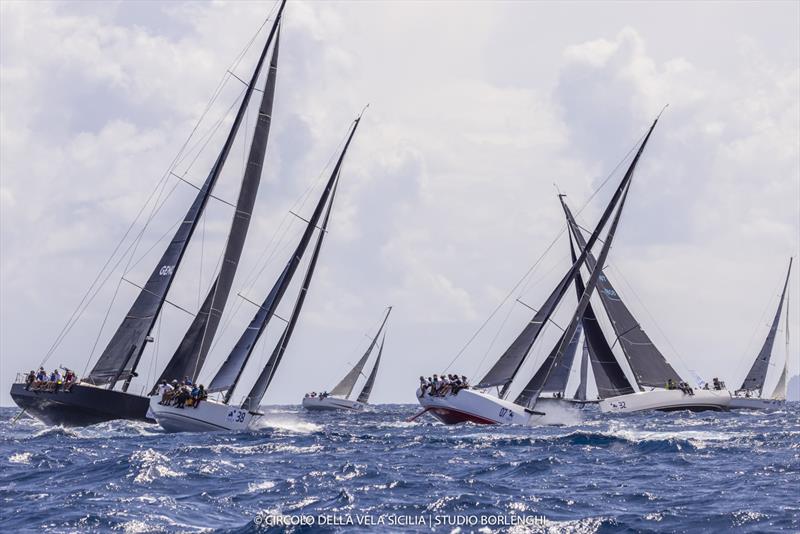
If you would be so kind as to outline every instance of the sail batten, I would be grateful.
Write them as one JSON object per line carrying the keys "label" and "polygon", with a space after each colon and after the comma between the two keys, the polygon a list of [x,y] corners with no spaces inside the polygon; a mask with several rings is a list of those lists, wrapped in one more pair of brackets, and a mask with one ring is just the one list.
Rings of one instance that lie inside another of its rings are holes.
{"label": "sail batten", "polygon": [[[663,387],[670,379],[677,383],[683,380],[653,343],[617,293],[606,275],[601,273],[598,280],[597,292],[622,350],[639,385],[653,387]],[[559,196],[572,235],[575,239],[579,248],[585,247],[586,243],[582,233],[564,199]],[[597,262],[590,251],[587,255],[587,266],[592,270]]]}
{"label": "sail batten", "polygon": [[[199,374],[217,331],[234,279],[247,235],[258,190],[272,121],[259,119],[256,123],[248,157],[248,164],[245,169],[219,272],[201,309],[185,334],[178,348],[157,381],[179,379],[187,376],[194,382]],[[226,159],[245,113],[270,46],[274,39],[274,47],[259,109],[262,114],[271,115],[275,93],[276,71],[279,47],[280,26],[284,2],[280,7],[274,23],[244,96],[232,128],[215,167],[219,173]]]}
{"label": "sail batten", "polygon": [[791,257],[783,288],[777,309],[772,322],[770,329],[762,347],[752,366],[739,389],[741,390],[756,391],[762,392],[766,378],[775,340],[777,333],[782,310],[788,287],[793,259]]}

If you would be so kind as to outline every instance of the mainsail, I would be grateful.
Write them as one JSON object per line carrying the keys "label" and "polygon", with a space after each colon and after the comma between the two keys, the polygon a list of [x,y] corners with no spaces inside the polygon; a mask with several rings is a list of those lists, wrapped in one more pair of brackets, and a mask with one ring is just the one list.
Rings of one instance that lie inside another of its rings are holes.
{"label": "mainsail", "polygon": [[[239,113],[243,115],[246,110],[247,101],[257,81],[260,67],[269,45],[274,37],[275,44],[258,113],[258,118],[250,148],[249,155],[219,272],[201,308],[173,356],[157,381],[179,379],[188,376],[195,382],[209,350],[222,316],[244,246],[261,177],[271,123],[276,78],[279,47],[279,27],[281,20],[281,11],[279,11],[258,65],[249,85]],[[232,142],[230,135],[226,147]]]}
{"label": "mainsail", "polygon": [[362,390],[357,399],[357,401],[363,404],[367,403],[370,395],[373,388],[380,362],[385,341],[385,333],[384,333],[376,360],[372,370]]}
{"label": "mainsail", "polygon": [[[598,281],[598,294],[625,356],[637,381],[640,386],[662,387],[671,379],[676,383],[683,381],[678,374],[650,339],[614,289],[610,282],[605,274],[600,274]],[[579,247],[584,248],[586,243],[582,233],[563,197],[559,196],[571,233],[575,238]],[[587,255],[587,265],[589,269],[594,269],[595,259],[590,251]]]}
{"label": "mainsail", "polygon": [[500,395],[502,399],[507,392],[510,384],[519,370],[542,329],[543,325],[547,322],[584,262],[588,252],[594,245],[632,177],[633,171],[652,132],[659,118],[657,118],[646,135],[624,176],[609,202],[587,244],[577,261],[572,265],[570,269],[530,322],[483,378],[476,387],[481,388],[496,386],[503,386]]}
{"label": "mainsail", "polygon": [[589,349],[588,344],[584,338],[580,368],[580,381],[573,398],[580,401],[584,401],[588,400],[587,394],[588,378],[588,371]]}
{"label": "mainsail", "polygon": [[790,261],[784,285],[777,310],[767,337],[757,357],[744,381],[739,389],[753,391],[758,390],[760,393],[763,389],[778,328],[782,309],[788,286],[793,258]]}
{"label": "mainsail", "polygon": [[369,358],[386,323],[393,307],[390,306],[387,310],[386,314],[378,331],[372,340],[366,351],[356,364],[338,384],[331,390],[330,395],[335,395],[347,398],[352,392],[353,388]]}
{"label": "mainsail", "polygon": [[563,337],[539,367],[533,377],[514,401],[517,404],[525,406],[538,391],[557,393],[563,395],[568,381],[570,372],[579,343],[582,329],[580,327],[575,330],[561,361],[557,363],[553,361],[561,344]]}
{"label": "mainsail", "polygon": [[[312,238],[327,202],[328,206],[324,224],[326,225],[332,204],[336,185],[344,158],[360,121],[360,116],[354,122],[347,140],[321,196],[298,244],[282,273],[221,367],[212,380],[209,390],[214,391],[228,390],[224,401],[228,403],[258,340],[266,328],[289,285]],[[322,236],[319,237],[317,247],[321,247]],[[310,275],[306,276],[310,284]],[[309,272],[313,274],[313,268]]]}
{"label": "mainsail", "polygon": [[[150,333],[160,312],[185,252],[227,158],[243,118],[257,78],[265,58],[270,41],[268,40],[257,63],[252,81],[246,92],[225,143],[212,168],[164,253],[125,317],[85,380],[96,385],[109,384],[113,387],[118,380],[125,380],[123,391],[127,389],[139,363]],[[279,22],[285,1],[279,7],[275,25]]]}

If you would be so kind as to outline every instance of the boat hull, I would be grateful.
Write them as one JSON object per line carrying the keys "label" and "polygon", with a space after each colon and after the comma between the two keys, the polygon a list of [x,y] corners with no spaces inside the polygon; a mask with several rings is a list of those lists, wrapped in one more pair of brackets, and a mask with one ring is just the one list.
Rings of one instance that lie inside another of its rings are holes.
{"label": "boat hull", "polygon": [[730,408],[731,394],[726,390],[708,390],[696,389],[693,395],[687,394],[679,390],[656,390],[640,392],[603,399],[599,404],[602,413],[629,413],[654,410],[661,411],[677,411],[681,410],[698,411],[726,411]]}
{"label": "boat hull", "polygon": [[187,406],[180,408],[158,404],[161,397],[152,397],[150,401],[150,412],[161,427],[168,432],[216,432],[223,431],[232,432],[248,430],[261,414],[249,411],[214,401],[204,400],[197,407]]}
{"label": "boat hull", "polygon": [[785,401],[772,399],[767,399],[755,397],[742,397],[734,395],[731,399],[730,405],[730,409],[770,410],[779,409],[785,405]]}
{"label": "boat hull", "polygon": [[116,390],[111,390],[84,384],[76,384],[68,391],[51,392],[31,389],[26,391],[24,384],[14,383],[10,393],[15,403],[27,413],[49,425],[78,426],[86,426],[113,420],[122,419],[155,423],[154,419],[148,417],[149,398]]}
{"label": "boat hull", "polygon": [[529,425],[536,424],[540,416],[514,403],[474,390],[468,389],[444,396],[419,395],[421,391],[417,390],[417,397],[420,405],[441,422],[447,424],[456,424],[470,422],[478,424],[506,424]]}
{"label": "boat hull", "polygon": [[303,399],[302,404],[303,408],[310,411],[348,411],[359,412],[364,410],[365,405],[357,401],[330,396],[321,399],[318,397],[307,397]]}

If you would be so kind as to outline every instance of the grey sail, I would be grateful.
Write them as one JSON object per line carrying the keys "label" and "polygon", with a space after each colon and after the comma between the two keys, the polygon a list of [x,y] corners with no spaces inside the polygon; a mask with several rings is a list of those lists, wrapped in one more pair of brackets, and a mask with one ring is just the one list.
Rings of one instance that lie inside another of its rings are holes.
{"label": "grey sail", "polygon": [[609,202],[587,244],[577,261],[573,263],[570,269],[530,322],[482,379],[476,387],[481,388],[496,386],[502,386],[500,396],[504,398],[511,383],[524,362],[543,326],[547,322],[582,265],[585,261],[587,253],[594,245],[620,199],[632,176],[633,171],[652,132],[658,120],[656,119],[644,139],[624,176]]}
{"label": "grey sail", "polygon": [[580,381],[573,398],[580,401],[584,401],[588,400],[587,394],[588,378],[589,347],[584,336],[584,342],[582,346],[582,353],[580,367]]}
{"label": "grey sail", "polygon": [[[242,408],[249,411],[256,411],[279,366],[293,333],[307,295],[327,229],[338,183],[339,171],[337,165],[327,210],[303,281],[289,320],[267,363],[262,370],[242,404]],[[318,206],[324,205],[324,199],[328,198],[327,188]],[[316,224],[309,223],[308,228],[313,232]],[[229,394],[226,398],[230,398]]]}
{"label": "grey sail", "polygon": [[[634,389],[617,360],[605,336],[594,312],[591,303],[588,303],[584,314],[582,324],[589,353],[589,357],[595,379],[598,395],[600,399],[633,393]],[[576,291],[579,299],[584,293],[585,289],[582,277],[578,274],[575,281]]]}
{"label": "grey sail", "polygon": [[[159,314],[186,250],[230,151],[233,141],[240,126],[251,95],[253,86],[266,56],[268,41],[257,64],[251,85],[246,92],[227,139],[208,176],[167,248],[140,293],[91,371],[86,381],[97,385],[106,384],[113,384],[119,380],[125,380],[124,391],[128,387],[144,351],[147,339]],[[279,7],[276,24],[279,20],[286,0]]]}
{"label": "grey sail", "polygon": [[359,123],[360,117],[354,123],[346,143],[296,248],[287,263],[282,273],[230,353],[210,384],[211,391],[227,390],[225,402],[229,401],[257,342],[269,323],[290,284],[304,254],[312,238],[330,196],[331,204],[342,163]]}
{"label": "grey sail", "polygon": [[559,347],[562,340],[556,345],[529,382],[514,401],[517,404],[525,406],[538,391],[557,393],[563,396],[581,336],[581,330],[580,325],[575,331],[560,362],[554,362]]}
{"label": "grey sail", "polygon": [[[605,274],[600,274],[597,289],[601,301],[626,358],[637,381],[640,386],[662,387],[671,379],[677,383],[682,380],[678,374],[650,339],[615,290]],[[571,232],[580,248],[585,247],[585,240],[580,229],[562,196],[560,198]],[[595,259],[591,252],[587,256],[587,264],[590,269],[594,269]]]}
{"label": "grey sail", "polygon": [[789,261],[789,266],[778,306],[769,331],[762,347],[757,357],[739,389],[744,390],[761,392],[763,389],[778,328],[782,309],[787,290],[793,258]]}
{"label": "grey sail", "polygon": [[[631,179],[638,162],[658,120],[656,119],[644,139],[630,165],[623,180],[626,186],[622,193],[616,213],[611,223],[596,264],[592,270],[584,291],[580,299],[577,307],[561,339],[557,345],[558,351],[552,361],[557,362],[562,361],[568,344],[567,340],[571,340],[574,333],[581,324],[585,312],[590,302],[591,297],[596,287],[615,235],[630,188]],[[531,409],[535,405],[542,390],[541,389],[532,395],[526,406]],[[585,257],[590,249],[584,248],[580,256]],[[591,237],[595,238],[598,232],[596,228]],[[553,371],[551,367],[547,374]],[[547,384],[547,377],[543,382]],[[589,246],[593,244],[590,239]]]}
{"label": "grey sail", "polygon": [[[221,319],[233,282],[246,238],[261,178],[271,123],[277,68],[279,45],[279,27],[281,20],[281,11],[279,11],[256,69],[249,85],[239,112],[243,115],[246,110],[247,101],[257,81],[260,68],[268,47],[274,38],[275,44],[264,88],[249,154],[219,273],[205,301],[208,305],[197,314],[173,356],[157,381],[179,379],[187,376],[196,381],[212,343]],[[228,141],[232,143],[230,135]]]}
{"label": "grey sail", "polygon": [[358,402],[365,404],[368,402],[371,392],[373,388],[383,351],[385,340],[385,333],[384,333],[375,363],[371,372],[362,390],[357,399]]}
{"label": "grey sail", "polygon": [[356,364],[338,384],[330,391],[330,395],[335,395],[347,398],[352,392],[353,388],[369,358],[386,323],[391,312],[392,307],[389,307],[380,327],[364,354]]}

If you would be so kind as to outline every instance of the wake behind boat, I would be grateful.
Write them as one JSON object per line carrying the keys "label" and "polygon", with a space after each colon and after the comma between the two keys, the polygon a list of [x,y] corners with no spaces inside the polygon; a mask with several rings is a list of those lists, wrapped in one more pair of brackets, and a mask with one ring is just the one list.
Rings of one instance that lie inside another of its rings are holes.
{"label": "wake behind boat", "polygon": [[379,337],[383,331],[392,309],[390,305],[378,331],[372,339],[365,353],[347,374],[333,389],[330,393],[326,392],[319,393],[313,392],[305,395],[302,401],[303,408],[312,411],[363,411],[368,401],[374,385],[383,351],[385,339],[385,333],[380,345],[378,353],[372,369],[363,386],[356,400],[348,398],[351,394],[376,344]]}

